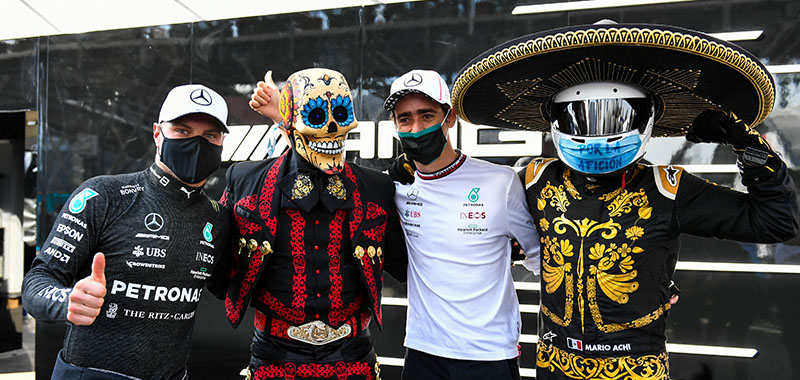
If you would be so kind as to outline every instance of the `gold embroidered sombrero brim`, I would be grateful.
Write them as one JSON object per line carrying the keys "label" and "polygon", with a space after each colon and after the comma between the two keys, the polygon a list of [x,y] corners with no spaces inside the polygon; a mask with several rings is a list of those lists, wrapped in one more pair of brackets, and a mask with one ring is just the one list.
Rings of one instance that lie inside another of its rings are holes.
{"label": "gold embroidered sombrero brim", "polygon": [[514,129],[549,132],[551,127],[543,109],[549,98],[560,90],[576,84],[593,81],[614,81],[637,85],[654,93],[658,107],[653,136],[683,136],[696,116],[706,109],[721,109],[733,111],[748,125],[754,126],[762,122],[772,110],[775,97],[775,88],[772,76],[758,59],[737,45],[695,31],[672,26],[647,24],[606,24],[573,26],[546,31],[514,39],[489,50],[476,57],[460,71],[452,90],[453,105],[459,116],[471,123]]}

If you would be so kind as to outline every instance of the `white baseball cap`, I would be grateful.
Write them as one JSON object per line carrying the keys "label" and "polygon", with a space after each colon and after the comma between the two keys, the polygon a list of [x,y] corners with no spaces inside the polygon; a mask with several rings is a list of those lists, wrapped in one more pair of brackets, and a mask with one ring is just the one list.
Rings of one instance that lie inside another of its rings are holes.
{"label": "white baseball cap", "polygon": [[159,122],[172,121],[183,116],[194,113],[201,113],[209,115],[215,118],[220,124],[225,133],[229,132],[227,126],[228,107],[223,97],[213,90],[201,84],[189,84],[175,87],[168,93],[163,103],[160,111],[158,120]]}
{"label": "white baseball cap", "polygon": [[413,70],[396,79],[391,86],[391,93],[384,103],[384,108],[389,111],[393,111],[398,100],[409,93],[420,93],[441,104],[445,104],[452,107],[450,92],[448,87],[438,72],[430,70]]}

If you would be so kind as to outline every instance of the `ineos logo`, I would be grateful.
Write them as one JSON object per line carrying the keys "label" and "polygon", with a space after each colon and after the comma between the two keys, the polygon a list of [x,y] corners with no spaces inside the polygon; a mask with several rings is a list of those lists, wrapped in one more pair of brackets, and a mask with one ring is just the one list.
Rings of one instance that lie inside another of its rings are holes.
{"label": "ineos logo", "polygon": [[197,89],[190,94],[190,100],[198,105],[207,106],[211,105],[212,101],[211,97],[209,93],[203,89]]}
{"label": "ineos logo", "polygon": [[422,82],[422,76],[416,73],[412,73],[410,77],[404,81],[404,85],[408,87],[414,87],[420,85]]}
{"label": "ineos logo", "polygon": [[145,218],[144,222],[147,229],[154,232],[161,230],[164,224],[163,218],[157,213],[149,213]]}

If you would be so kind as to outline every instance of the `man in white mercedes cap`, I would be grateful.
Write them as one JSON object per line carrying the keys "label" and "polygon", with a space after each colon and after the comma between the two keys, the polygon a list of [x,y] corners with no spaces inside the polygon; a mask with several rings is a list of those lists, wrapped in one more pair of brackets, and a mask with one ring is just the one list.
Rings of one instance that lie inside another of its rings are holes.
{"label": "man in white mercedes cap", "polygon": [[63,207],[23,283],[23,304],[37,320],[67,324],[68,330],[51,379],[187,379],[186,367],[195,315],[203,288],[207,286],[215,295],[224,296],[225,285],[217,282],[226,278],[223,253],[228,247],[228,216],[202,191],[206,180],[219,167],[228,111],[225,100],[218,93],[203,85],[192,84],[174,87],[166,97],[152,132],[157,151],[154,164],[140,172],[90,178],[76,189]]}
{"label": "man in white mercedes cap", "polygon": [[510,271],[512,239],[516,239],[526,254],[525,267],[537,273],[539,269],[539,238],[527,208],[522,184],[513,169],[469,157],[453,147],[448,132],[456,123],[457,117],[451,106],[449,89],[437,71],[413,70],[394,80],[384,106],[391,113],[404,153],[417,169],[402,164],[402,156],[389,171],[395,181],[395,199],[408,247],[408,302],[403,379],[519,379],[518,347],[521,325],[518,302]]}

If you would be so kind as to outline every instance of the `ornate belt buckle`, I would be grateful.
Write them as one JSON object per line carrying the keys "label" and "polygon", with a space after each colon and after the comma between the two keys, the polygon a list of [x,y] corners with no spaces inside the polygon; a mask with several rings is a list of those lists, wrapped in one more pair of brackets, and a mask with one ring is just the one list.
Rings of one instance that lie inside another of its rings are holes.
{"label": "ornate belt buckle", "polygon": [[323,345],[343,338],[347,336],[352,332],[352,328],[349,324],[345,324],[336,329],[318,320],[316,320],[299,326],[290,326],[287,330],[287,335],[292,339],[314,345]]}

